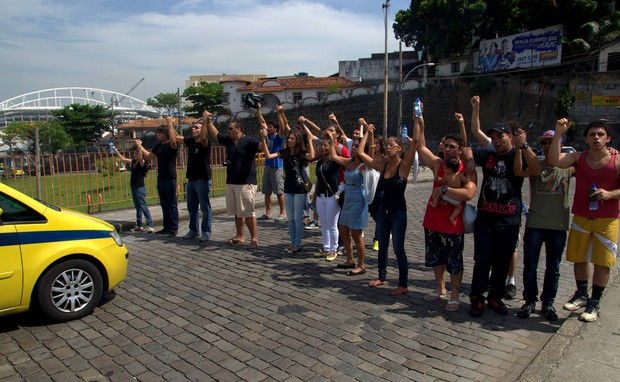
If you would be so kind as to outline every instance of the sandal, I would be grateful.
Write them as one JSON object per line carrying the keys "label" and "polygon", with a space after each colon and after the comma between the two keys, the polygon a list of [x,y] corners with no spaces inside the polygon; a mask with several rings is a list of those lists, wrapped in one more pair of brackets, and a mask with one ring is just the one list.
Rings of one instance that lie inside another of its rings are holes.
{"label": "sandal", "polygon": [[456,300],[451,300],[449,301],[448,301],[444,309],[445,311],[454,312],[459,310],[460,306],[460,301]]}
{"label": "sandal", "polygon": [[232,238],[228,240],[228,242],[229,244],[235,246],[233,245],[243,244],[244,242],[244,240],[236,239],[237,238]]}
{"label": "sandal", "polygon": [[341,263],[336,266],[336,269],[354,269],[356,266],[356,264],[354,263]]}
{"label": "sandal", "polygon": [[445,293],[439,294],[434,291],[424,296],[424,300],[430,302],[439,300],[441,298],[445,298],[446,296],[446,294]]}
{"label": "sandal", "polygon": [[368,286],[372,288],[375,288],[384,284],[384,281],[383,281],[379,279],[376,279],[369,282]]}
{"label": "sandal", "polygon": [[409,292],[408,288],[400,286],[399,286],[391,291],[391,295],[394,296],[405,295],[409,293]]}
{"label": "sandal", "polygon": [[248,249],[255,250],[253,249],[258,249],[259,247],[258,243],[256,242],[258,241],[251,241],[251,242],[248,247]]}

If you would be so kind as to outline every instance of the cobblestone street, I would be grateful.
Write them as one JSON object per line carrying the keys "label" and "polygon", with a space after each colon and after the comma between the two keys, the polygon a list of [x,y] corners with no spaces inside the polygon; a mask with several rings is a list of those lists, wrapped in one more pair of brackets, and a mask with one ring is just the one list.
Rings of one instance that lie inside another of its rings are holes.
{"label": "cobblestone street", "polygon": [[[291,255],[284,252],[288,244],[287,222],[259,221],[259,250],[252,252],[245,246],[230,246],[225,240],[234,235],[233,219],[225,215],[214,216],[213,240],[205,245],[194,241],[143,234],[123,234],[131,255],[128,277],[91,316],[73,322],[49,325],[28,314],[0,318],[0,379],[4,381],[149,381],[214,380],[225,381],[314,380],[355,381],[516,380],[569,315],[560,306],[573,292],[572,267],[563,261],[561,282],[556,302],[560,319],[551,324],[537,313],[525,321],[515,316],[521,304],[521,257],[517,277],[519,291],[517,300],[506,301],[510,309],[509,316],[500,316],[486,308],[481,318],[473,319],[467,314],[469,288],[473,263],[473,241],[471,235],[466,235],[464,275],[460,311],[444,312],[445,299],[427,303],[422,297],[434,288],[433,271],[424,267],[424,238],[421,222],[432,183],[418,183],[407,187],[409,217],[406,242],[409,265],[410,294],[392,298],[390,291],[397,283],[396,259],[390,249],[387,284],[373,290],[366,284],[377,276],[376,253],[371,249],[374,224],[371,219],[365,235],[367,271],[365,275],[349,277],[334,267],[342,258],[330,263],[312,254],[320,248],[320,230],[304,231],[304,251]],[[187,232],[187,221],[181,221],[179,237]],[[526,195],[528,182],[522,187]]]}

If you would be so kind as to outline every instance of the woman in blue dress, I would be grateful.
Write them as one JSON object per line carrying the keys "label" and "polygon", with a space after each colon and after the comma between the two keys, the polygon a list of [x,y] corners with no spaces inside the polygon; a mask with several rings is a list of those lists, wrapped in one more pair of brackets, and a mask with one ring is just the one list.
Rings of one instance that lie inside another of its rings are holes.
{"label": "woman in blue dress", "polygon": [[[361,275],[366,273],[364,260],[365,254],[365,250],[363,238],[363,230],[366,228],[368,219],[368,206],[366,202],[363,176],[362,172],[366,167],[362,161],[357,155],[359,144],[359,138],[353,141],[350,159],[338,155],[335,142],[330,134],[329,138],[330,146],[330,159],[339,164],[345,168],[344,179],[345,179],[344,202],[340,213],[339,228],[340,237],[342,238],[347,258],[346,262],[338,265],[338,268],[350,269],[346,274],[350,276]],[[355,243],[357,258],[357,264],[356,266],[353,254],[353,242]]]}

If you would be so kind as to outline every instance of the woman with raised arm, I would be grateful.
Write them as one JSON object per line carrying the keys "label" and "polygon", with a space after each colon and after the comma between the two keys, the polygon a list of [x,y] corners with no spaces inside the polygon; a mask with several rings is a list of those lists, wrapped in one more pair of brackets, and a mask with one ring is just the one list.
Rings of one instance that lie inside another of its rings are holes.
{"label": "woman with raised arm", "polygon": [[[339,234],[338,227],[338,221],[340,213],[340,208],[336,194],[338,190],[339,181],[339,177],[342,167],[337,163],[330,159],[331,150],[328,137],[331,133],[325,132],[319,148],[318,159],[316,165],[316,179],[314,203],[316,207],[316,211],[321,224],[322,242],[323,246],[321,250],[314,254],[318,257],[325,257],[327,261],[332,261],[336,259],[337,254]],[[356,266],[352,263],[351,269]]]}
{"label": "woman with raised arm", "polygon": [[[347,258],[346,262],[338,265],[337,268],[351,269],[347,272],[347,276],[354,276],[366,273],[365,265],[364,261],[365,253],[362,231],[366,228],[368,219],[368,206],[365,196],[363,173],[365,166],[361,159],[357,155],[358,152],[359,140],[354,141],[352,147],[351,158],[347,158],[342,156],[337,153],[336,144],[333,134],[325,134],[329,140],[330,150],[330,159],[345,168],[344,177],[344,189],[346,196],[340,212],[339,229],[340,236],[343,242]],[[353,256],[352,239],[355,243],[358,262],[356,266]]]}
{"label": "woman with raised arm", "polygon": [[275,153],[270,153],[266,141],[268,132],[265,128],[261,132],[262,141],[263,143],[262,148],[266,159],[282,158],[285,175],[284,182],[285,207],[287,214],[291,245],[284,251],[288,253],[296,253],[302,251],[301,244],[302,234],[304,229],[303,222],[303,211],[306,204],[307,190],[309,184],[311,188],[310,181],[307,174],[304,170],[310,160],[314,159],[314,146],[306,143],[311,133],[305,128],[304,132],[298,129],[288,131],[286,142],[286,147]]}
{"label": "woman with raised arm", "polygon": [[[377,232],[379,244],[378,259],[378,279],[373,280],[369,283],[369,287],[377,287],[385,283],[387,274],[387,255],[389,246],[390,234],[392,235],[393,249],[397,259],[399,271],[399,280],[398,287],[392,290],[391,294],[395,296],[408,294],[408,263],[404,247],[404,242],[407,224],[407,207],[404,193],[415,156],[418,142],[419,128],[415,126],[413,140],[407,137],[411,145],[403,157],[404,145],[397,137],[388,137],[386,141],[386,155],[383,159],[377,156],[376,160],[360,149],[357,155],[365,164],[381,173],[376,196],[380,198],[376,213]],[[373,124],[369,125],[361,118],[359,122],[367,128],[360,144],[361,148],[365,145],[374,129]]]}
{"label": "woman with raised arm", "polygon": [[[133,203],[136,210],[136,226],[130,232],[142,232],[153,233],[154,231],[152,218],[146,200],[146,189],[144,180],[149,170],[148,166],[143,157],[141,149],[141,142],[139,139],[136,146],[131,151],[132,155],[132,159],[126,158],[113,146],[114,151],[121,161],[130,164],[130,186]],[[142,218],[143,214],[146,221],[146,227],[142,227]]]}

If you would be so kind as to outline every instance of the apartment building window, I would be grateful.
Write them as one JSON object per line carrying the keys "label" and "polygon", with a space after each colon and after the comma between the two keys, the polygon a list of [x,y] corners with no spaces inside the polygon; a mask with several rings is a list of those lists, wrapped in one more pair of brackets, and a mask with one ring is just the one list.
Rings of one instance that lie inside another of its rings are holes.
{"label": "apartment building window", "polygon": [[451,64],[451,73],[460,73],[460,62],[454,62],[452,63]]}
{"label": "apartment building window", "polygon": [[321,102],[325,101],[326,95],[326,93],[324,92],[317,92],[317,96],[316,96],[319,102]]}
{"label": "apartment building window", "polygon": [[230,94],[228,93],[223,93],[222,96],[222,104],[229,104],[229,100]]}
{"label": "apartment building window", "polygon": [[302,100],[302,93],[300,92],[294,92],[293,95],[293,103],[296,104],[300,103]]}

